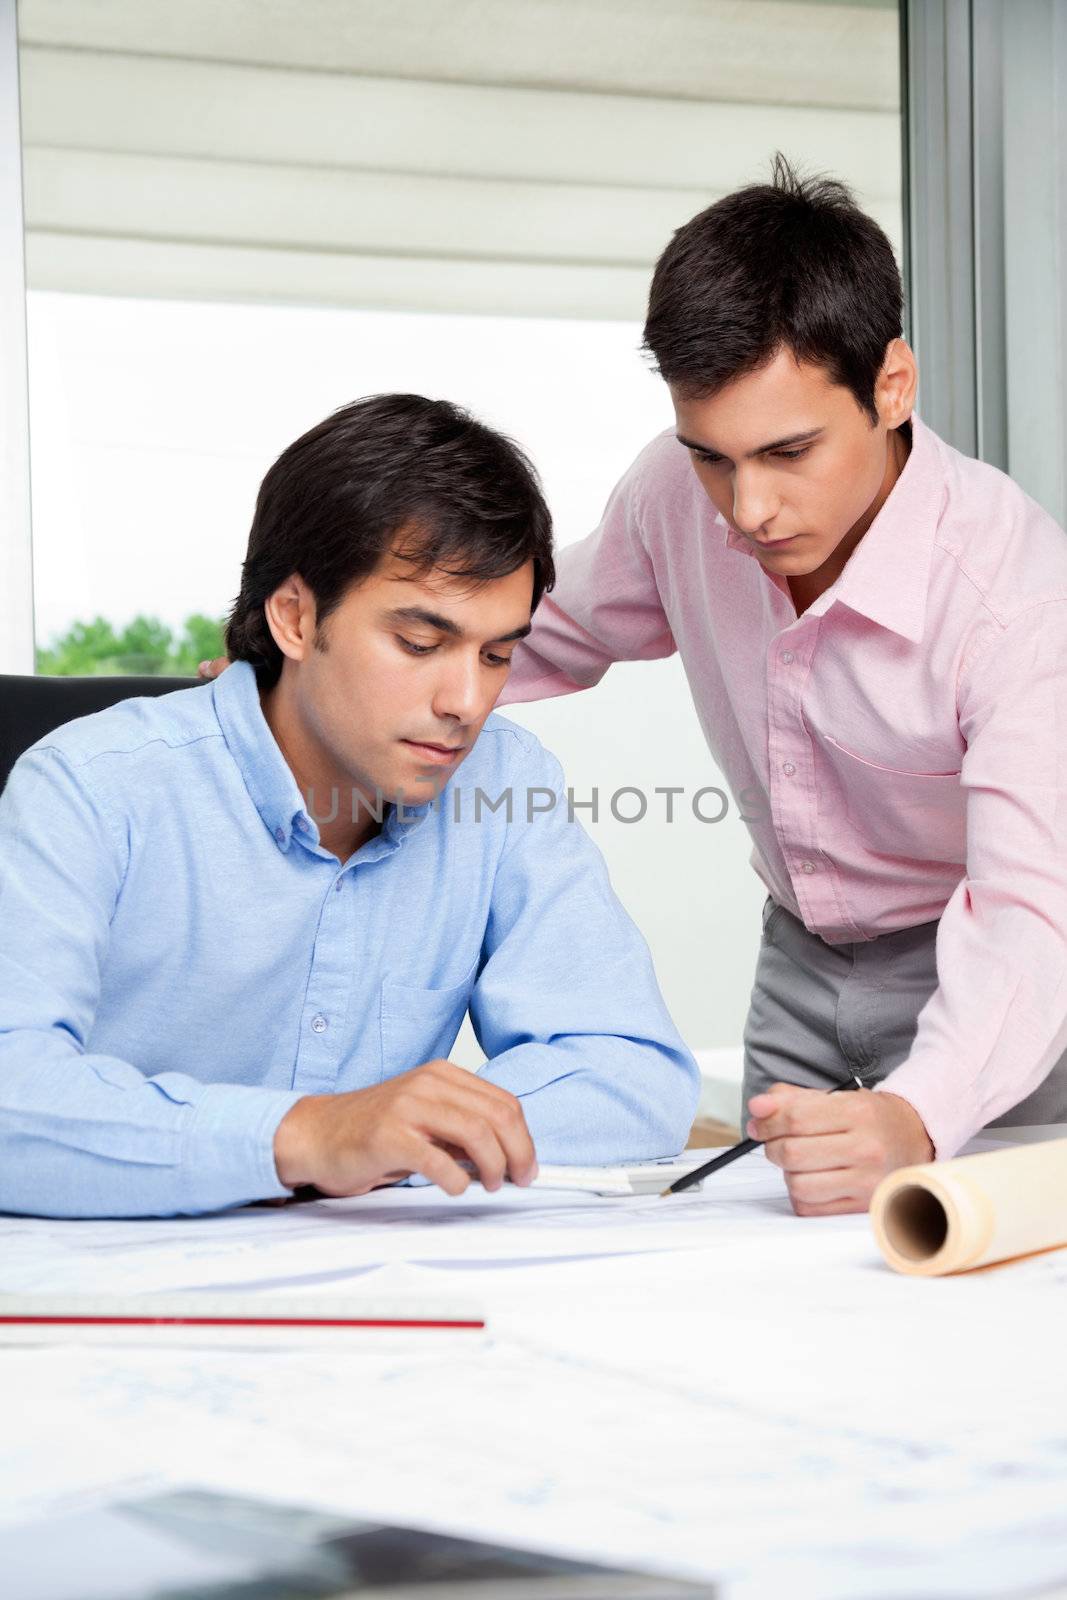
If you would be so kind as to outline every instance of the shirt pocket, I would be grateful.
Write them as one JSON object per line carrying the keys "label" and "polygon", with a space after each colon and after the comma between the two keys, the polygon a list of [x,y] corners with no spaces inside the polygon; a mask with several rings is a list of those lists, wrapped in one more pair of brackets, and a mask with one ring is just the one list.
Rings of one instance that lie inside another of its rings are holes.
{"label": "shirt pocket", "polygon": [[966,856],[966,798],[959,771],[927,772],[896,769],[878,765],[846,749],[827,735],[823,735],[823,749],[833,803],[827,808],[827,820],[835,824],[841,818],[871,854],[940,863],[964,864]]}
{"label": "shirt pocket", "polygon": [[477,970],[477,960],[461,983],[446,988],[432,989],[413,986],[386,977],[381,983],[380,1018],[383,1081],[415,1068],[432,1059],[447,1057],[465,1017]]}

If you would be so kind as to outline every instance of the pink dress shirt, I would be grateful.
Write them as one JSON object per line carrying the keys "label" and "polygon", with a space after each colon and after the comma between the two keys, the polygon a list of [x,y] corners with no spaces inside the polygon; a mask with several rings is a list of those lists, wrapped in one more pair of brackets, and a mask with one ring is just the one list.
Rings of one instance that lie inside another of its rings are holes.
{"label": "pink dress shirt", "polygon": [[914,418],[912,452],[888,500],[834,584],[798,619],[786,580],[769,575],[716,511],[697,481],[686,449],[668,432],[651,441],[616,488],[598,530],[560,554],[558,585],[539,607],[531,637],[518,647],[503,701],[533,700],[593,686],[613,662],[681,654],[708,744],[751,830],[754,867],[773,897],[829,943],[864,940],[936,919],[938,988],[923,1010],[910,1057],[881,1085],[914,1105],[942,1158],[1037,1087],[1067,1045],[1067,536],[1000,471],[962,456]]}

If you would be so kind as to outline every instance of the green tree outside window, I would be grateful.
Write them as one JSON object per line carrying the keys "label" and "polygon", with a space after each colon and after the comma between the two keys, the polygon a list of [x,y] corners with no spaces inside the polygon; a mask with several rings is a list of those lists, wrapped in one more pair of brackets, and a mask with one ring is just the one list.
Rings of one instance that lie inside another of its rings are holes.
{"label": "green tree outside window", "polygon": [[77,621],[62,636],[36,651],[36,670],[43,675],[79,676],[96,675],[151,675],[195,677],[199,661],[223,655],[225,618],[214,618],[199,613],[189,616],[177,633],[154,617],[137,615],[118,633],[110,622],[99,616],[89,622]]}

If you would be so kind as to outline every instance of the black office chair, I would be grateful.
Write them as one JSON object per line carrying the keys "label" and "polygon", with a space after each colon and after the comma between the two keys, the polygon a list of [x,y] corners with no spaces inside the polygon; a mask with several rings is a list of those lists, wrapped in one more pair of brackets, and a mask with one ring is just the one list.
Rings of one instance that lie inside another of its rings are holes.
{"label": "black office chair", "polygon": [[43,736],[68,721],[106,708],[122,700],[139,696],[153,696],[195,686],[195,679],[155,676],[97,676],[81,677],[0,675],[0,791],[5,785],[11,768],[22,753]]}

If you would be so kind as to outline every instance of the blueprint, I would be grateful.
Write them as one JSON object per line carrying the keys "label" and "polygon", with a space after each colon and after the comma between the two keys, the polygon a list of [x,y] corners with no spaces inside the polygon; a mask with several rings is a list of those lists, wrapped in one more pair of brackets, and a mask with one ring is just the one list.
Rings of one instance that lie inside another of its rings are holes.
{"label": "blueprint", "polygon": [[[821,1429],[756,1401],[719,1396],[714,1384],[672,1380],[666,1372],[626,1376],[525,1341],[490,1336],[473,1346],[366,1350],[324,1362],[278,1352],[241,1367],[221,1352],[124,1352],[121,1365],[98,1351],[8,1354],[20,1401],[45,1425],[2,1449],[7,1518],[38,1511],[56,1503],[56,1458],[68,1456],[73,1422],[85,1443],[82,1461],[61,1461],[72,1491],[108,1477],[127,1487],[157,1472],[161,1439],[170,1480],[290,1499],[297,1481],[303,1501],[331,1510],[420,1523],[448,1530],[724,1580],[731,1596],[993,1596],[1047,1583],[1067,1573],[1067,1530],[1062,1455],[1026,1448],[991,1463],[950,1439],[922,1450],[854,1422]],[[98,1460],[92,1440],[104,1441],[106,1461]]]}
{"label": "blueprint", "polygon": [[473,1193],[457,1202],[420,1190],[178,1222],[65,1224],[8,1219],[0,1225],[0,1287],[7,1292],[70,1288],[128,1295],[135,1288],[279,1294],[453,1297],[481,1306],[486,1333],[363,1335],[325,1347],[182,1348],[148,1331],[139,1345],[8,1348],[0,1353],[0,1519],[15,1522],[149,1487],[202,1485],[309,1504],[720,1581],[725,1600],[961,1600],[1023,1594],[1067,1580],[1067,1381],[1062,1353],[1064,1253],[948,1280],[903,1279],[883,1265],[865,1217],[797,1220],[787,1208],[778,1173],[759,1155],[724,1170],[704,1192],[669,1199]]}
{"label": "blueprint", "polygon": [[[662,1199],[659,1195],[611,1196],[506,1187],[492,1196],[476,1186],[456,1200],[430,1187],[385,1189],[356,1199],[246,1208],[208,1217],[73,1222],[0,1217],[0,1292],[76,1290],[97,1293],[223,1286],[279,1286],[347,1278],[391,1262],[457,1259],[513,1261],[702,1248],[712,1235],[751,1231],[773,1217],[788,1226],[792,1215],[778,1175],[761,1156],[728,1169],[704,1189]],[[864,1219],[847,1219],[845,1224],[867,1236]]]}

